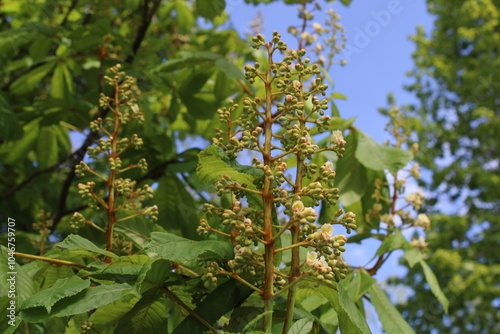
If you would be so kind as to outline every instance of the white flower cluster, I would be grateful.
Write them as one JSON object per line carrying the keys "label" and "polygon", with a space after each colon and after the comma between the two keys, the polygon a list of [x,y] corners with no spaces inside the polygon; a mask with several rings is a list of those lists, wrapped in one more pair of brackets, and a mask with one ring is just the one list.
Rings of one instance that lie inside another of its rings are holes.
{"label": "white flower cluster", "polygon": [[419,191],[414,193],[408,194],[406,197],[406,201],[411,204],[414,208],[415,210],[419,210],[424,203],[425,202],[425,198],[422,189],[419,189]]}
{"label": "white flower cluster", "polygon": [[317,214],[315,210],[313,208],[309,207],[305,207],[302,201],[298,201],[294,202],[292,206],[292,211],[295,217],[299,219],[300,223],[313,222],[316,220]]}
{"label": "white flower cluster", "polygon": [[419,214],[414,224],[416,226],[420,226],[427,230],[428,229],[429,229],[431,224],[430,220],[426,214]]}
{"label": "white flower cluster", "polygon": [[340,147],[344,146],[346,144],[346,140],[345,142],[342,132],[340,130],[336,130],[332,132],[331,141],[332,144],[335,144],[339,146]]}
{"label": "white flower cluster", "polygon": [[318,270],[319,272],[324,273],[331,273],[332,269],[329,265],[324,256],[318,256],[318,253],[314,251],[307,253],[306,261],[307,265]]}
{"label": "white flower cluster", "polygon": [[429,245],[428,244],[423,236],[421,236],[417,239],[412,239],[412,241],[410,243],[413,247],[418,248],[425,248]]}
{"label": "white flower cluster", "polygon": [[334,241],[336,240],[334,236],[333,235],[334,230],[332,225],[327,223],[328,224],[324,224],[321,228],[321,230],[322,231],[313,233],[308,236],[308,239],[313,240],[321,240],[327,242]]}

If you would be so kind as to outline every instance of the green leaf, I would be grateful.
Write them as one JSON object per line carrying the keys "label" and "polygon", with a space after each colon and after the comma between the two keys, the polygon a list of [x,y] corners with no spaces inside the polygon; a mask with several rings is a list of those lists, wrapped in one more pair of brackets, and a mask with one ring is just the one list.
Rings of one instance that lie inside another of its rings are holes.
{"label": "green leaf", "polygon": [[349,283],[349,287],[348,285],[347,291],[349,295],[354,302],[358,301],[371,287],[376,281],[372,276],[367,273],[365,269],[361,269],[356,271],[357,275],[353,277],[353,279]]}
{"label": "green leaf", "polygon": [[72,250],[77,250],[81,249],[90,251],[97,254],[101,254],[113,258],[118,258],[118,256],[113,253],[100,248],[93,243],[89,240],[75,234],[71,234],[62,241],[54,245],[57,247]]}
{"label": "green leaf", "polygon": [[375,170],[388,170],[392,173],[394,173],[401,169],[405,166],[413,159],[413,155],[408,151],[397,148],[393,148],[378,144],[370,137],[364,133],[358,130],[355,131],[358,132],[359,140],[356,150],[355,156],[363,166]]}
{"label": "green leaf", "polygon": [[[197,314],[210,324],[214,324],[222,316],[232,310],[238,305],[242,303],[250,296],[253,291],[251,288],[235,280],[232,279],[219,286],[203,299],[203,300],[194,310]],[[190,314],[176,327],[172,334],[202,333],[208,329]]]}
{"label": "green leaf", "polygon": [[233,91],[230,84],[231,83],[226,74],[222,72],[218,72],[217,74],[215,83],[214,88],[214,94],[216,98],[216,101],[220,102],[222,101],[233,93]]}
{"label": "green leaf", "polygon": [[[241,185],[245,184],[249,189],[256,190],[256,188],[253,183],[255,179],[263,176],[263,171],[251,166],[243,166],[236,161],[229,158],[225,152],[221,148],[216,145],[211,145],[206,149],[199,153],[198,159],[197,176],[202,184],[211,185],[215,184],[223,175],[227,175],[233,180],[237,182]],[[248,195],[248,199],[251,206],[260,206],[262,202],[260,195],[249,193]]]}
{"label": "green leaf", "polygon": [[179,58],[169,60],[159,65],[153,69],[153,72],[169,72],[181,69],[190,69],[197,64],[212,64],[221,72],[225,74],[228,78],[235,79],[244,79],[244,75],[240,69],[234,63],[222,56],[222,55],[206,51],[183,51],[179,53]]}
{"label": "green leaf", "polygon": [[361,241],[365,239],[372,238],[370,237],[375,236],[370,232],[365,232],[361,233],[357,233],[354,235],[349,237],[347,242],[350,243],[356,243],[361,244]]}
{"label": "green leaf", "polygon": [[196,0],[196,5],[197,13],[201,16],[209,20],[212,20],[223,12],[225,8],[225,0]]}
{"label": "green leaf", "polygon": [[40,168],[46,168],[53,164],[57,162],[58,154],[58,147],[57,143],[56,136],[53,129],[49,127],[42,127],[39,132],[39,134],[36,143],[36,147],[37,159]]}
{"label": "green leaf", "polygon": [[214,53],[206,51],[184,51],[179,53],[178,58],[167,61],[160,64],[151,71],[154,72],[169,72],[184,68],[191,68],[192,65],[213,62],[220,56]]}
{"label": "green leaf", "polygon": [[90,280],[83,280],[77,276],[72,276],[58,280],[52,287],[42,290],[31,297],[24,301],[21,308],[26,309],[40,306],[44,307],[50,314],[53,305],[60,300],[67,297],[72,296],[82,291],[90,286]]}
{"label": "green leaf", "polygon": [[144,265],[152,260],[146,255],[133,255],[131,256],[124,256],[120,257],[109,264],[104,268],[96,273],[94,272],[90,272],[91,276],[111,275],[116,276],[116,275],[133,277],[134,281],[143,269]]}
{"label": "green leaf", "polygon": [[313,326],[313,320],[303,318],[295,322],[288,332],[288,334],[304,334],[311,333]]}
{"label": "green leaf", "polygon": [[[95,287],[91,287],[67,298],[62,299],[53,306],[51,312],[49,313],[44,309],[40,307],[26,308],[21,313],[22,319],[31,322],[36,322],[43,321],[51,317],[62,317],[85,313],[93,309],[97,309],[120,299],[125,295],[134,293],[133,287],[125,283],[121,284],[102,285]],[[43,292],[47,290],[42,290]]]}
{"label": "green leaf", "polygon": [[167,230],[175,232],[182,232],[183,235],[192,238],[197,238],[196,227],[199,223],[198,209],[195,204],[192,195],[187,191],[184,183],[174,174],[169,174],[159,179],[159,186],[155,194],[155,202],[157,203],[159,211],[158,223]]}
{"label": "green leaf", "polygon": [[424,260],[424,254],[420,251],[414,248],[412,248],[406,251],[405,252],[403,258],[407,261],[411,269],[417,263],[418,263],[423,260]]}
{"label": "green leaf", "polygon": [[35,119],[23,127],[24,136],[20,140],[2,145],[0,152],[2,159],[2,163],[5,164],[14,165],[27,158],[28,153],[32,150],[35,145],[36,139],[38,135],[39,129],[39,123],[40,119]]}
{"label": "green leaf", "polygon": [[[361,201],[362,203],[362,209],[356,219],[358,227],[357,233],[363,233],[365,229],[370,230],[379,226],[380,220],[379,218],[374,218],[370,221],[370,225],[366,224],[365,217],[369,210],[377,203],[382,206],[381,212],[389,212],[390,198],[390,194],[389,185],[386,175],[384,171],[377,171],[366,168],[367,176],[366,192]],[[377,191],[379,196],[384,199],[374,199],[373,194]],[[378,189],[375,184],[377,179],[383,183]]]}
{"label": "green leaf", "polygon": [[335,92],[330,95],[330,97],[333,99],[337,99],[348,100],[348,98],[344,95],[340,93],[336,92]]}
{"label": "green leaf", "polygon": [[338,309],[336,309],[339,319],[340,329],[341,333],[371,333],[365,317],[361,313],[342,286],[339,284],[337,284],[338,294],[338,298],[340,306]]}
{"label": "green leaf", "polygon": [[53,98],[58,99],[70,100],[73,93],[74,92],[73,87],[72,77],[68,67],[67,63],[63,62],[58,62],[55,68],[51,81],[51,86],[50,93]]}
{"label": "green leaf", "polygon": [[4,142],[13,141],[22,138],[23,130],[18,120],[18,116],[13,112],[10,104],[2,93],[0,93],[0,139]]}
{"label": "green leaf", "polygon": [[15,81],[14,81],[10,87],[10,91],[12,94],[19,95],[29,93],[34,90],[37,85],[52,71],[56,64],[54,61],[39,66],[25,74]]}
{"label": "green leaf", "polygon": [[[158,225],[150,221],[146,221],[142,218],[134,218],[123,221],[116,224],[115,223],[114,232],[119,234],[127,238],[133,242],[139,249],[143,249],[149,242],[149,238],[152,231],[160,231],[164,230]],[[158,198],[155,197],[156,203],[159,203]]]}
{"label": "green leaf", "polygon": [[57,304],[52,315],[57,317],[68,316],[87,312],[94,309],[97,309],[103,306],[116,301],[120,299],[124,296],[133,293],[134,289],[128,284],[124,283],[120,284],[100,285],[95,287],[91,287],[85,291],[79,296],[75,296],[64,300]]}
{"label": "green leaf", "polygon": [[245,79],[244,75],[240,69],[234,63],[227,59],[221,56],[220,56],[216,59],[215,64],[215,66],[224,74],[229,78],[232,79],[241,79],[241,80]]}
{"label": "green leaf", "polygon": [[255,331],[255,328],[260,325],[260,328],[263,320],[262,320],[267,314],[271,314],[274,312],[271,310],[267,310],[269,311],[261,312],[248,322],[242,330],[243,333],[248,333],[246,332],[252,331],[249,333],[260,333],[257,331]]}
{"label": "green leaf", "polygon": [[195,18],[193,14],[192,9],[184,2],[179,1],[175,1],[173,4],[173,8],[175,8],[177,15],[176,14],[177,22],[177,26],[181,33],[186,34],[192,29],[195,23]]}
{"label": "green leaf", "polygon": [[422,267],[424,271],[424,275],[429,286],[431,290],[431,291],[442,305],[446,314],[448,314],[449,301],[442,291],[440,287],[439,283],[435,275],[432,270],[425,261],[423,261],[423,260],[419,262]]}
{"label": "green leaf", "polygon": [[118,326],[115,330],[115,333],[128,334],[134,334],[138,333],[145,334],[152,334],[165,333],[168,326],[168,311],[165,305],[165,296],[163,292],[158,289],[153,289],[146,292],[138,302],[134,306],[120,321]]}
{"label": "green leaf", "polygon": [[98,308],[95,311],[89,318],[89,321],[97,325],[109,325],[114,324],[121,320],[128,312],[132,310],[136,303],[140,300],[141,296],[134,294],[126,294],[118,300]]}
{"label": "green leaf", "polygon": [[162,259],[157,259],[157,260],[146,263],[143,267],[138,277],[136,286],[137,290],[141,294],[150,289],[154,287],[162,286],[165,281],[169,277],[173,275],[170,263],[169,261]]}
{"label": "green leaf", "polygon": [[194,260],[199,257],[215,258],[227,260],[231,259],[234,255],[232,244],[219,240],[211,240],[195,241],[187,239],[165,232],[153,232],[151,243],[146,249],[146,251],[156,253],[163,258],[175,262],[188,262]]}
{"label": "green leaf", "polygon": [[30,45],[29,49],[29,53],[32,60],[35,63],[42,61],[48,54],[49,53],[52,42],[52,38],[46,36],[42,34],[38,34],[34,42]]}
{"label": "green leaf", "polygon": [[363,201],[359,200],[358,201],[348,204],[349,205],[344,204],[344,210],[347,212],[352,212],[356,214],[356,223],[358,227],[357,232],[358,233],[362,232],[364,231],[365,219],[365,214],[363,208],[362,202]]}
{"label": "green leaf", "polygon": [[370,289],[370,300],[374,307],[383,326],[384,331],[390,334],[416,334],[413,330],[403,318],[399,312],[391,302],[388,297],[378,284],[373,284]]}
{"label": "green leaf", "polygon": [[37,261],[40,264],[36,273],[32,273],[33,280],[38,287],[42,289],[53,286],[57,280],[73,275],[74,273],[72,268],[68,266],[54,266],[47,262]]}
{"label": "green leaf", "polygon": [[337,292],[333,288],[327,287],[322,285],[315,289],[317,295],[318,293],[327,298],[337,313],[340,327],[341,334],[356,334],[360,333],[365,334],[371,333],[365,317],[361,313],[347,293],[341,285],[337,283]]}
{"label": "green leaf", "polygon": [[358,131],[353,129],[346,139],[346,151],[343,156],[343,157],[338,160],[336,168],[336,182],[337,186],[340,190],[340,199],[343,205],[348,206],[360,200],[365,193],[366,189],[366,169],[358,160],[355,155],[358,146]]}
{"label": "green leaf", "polygon": [[408,242],[400,231],[396,231],[395,234],[393,234],[387,237],[382,243],[378,249],[376,253],[376,256],[398,249],[402,249],[406,247],[408,244]]}
{"label": "green leaf", "polygon": [[351,5],[349,4],[353,1],[351,0],[341,0],[341,3],[346,6]]}
{"label": "green leaf", "polygon": [[[0,332],[2,333],[9,334],[14,332],[21,322],[21,317],[18,316],[15,318],[14,327],[7,322],[14,320],[10,315],[11,301],[12,300],[16,302],[14,309],[19,309],[19,306],[27,299],[36,293],[36,288],[31,277],[24,267],[20,265],[15,261],[14,257],[10,257],[7,248],[2,245],[0,248],[0,314],[1,318],[0,323]],[[12,278],[15,278],[15,293],[12,295],[10,283],[13,282]],[[10,243],[6,243],[7,246],[11,247]]]}

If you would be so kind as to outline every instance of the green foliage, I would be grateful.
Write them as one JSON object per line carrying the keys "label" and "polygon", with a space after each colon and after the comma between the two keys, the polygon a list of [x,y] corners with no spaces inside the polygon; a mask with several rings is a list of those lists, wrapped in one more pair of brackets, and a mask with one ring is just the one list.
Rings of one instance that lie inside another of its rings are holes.
{"label": "green foliage", "polygon": [[378,284],[373,284],[369,291],[372,303],[376,311],[383,326],[385,332],[389,334],[395,334],[399,333],[403,334],[413,334],[415,333],[403,318],[395,307],[391,302],[385,293]]}
{"label": "green foliage", "polygon": [[154,232],[151,237],[151,243],[146,249],[147,251],[156,253],[163,258],[176,262],[187,262],[195,260],[198,258],[210,258],[215,256],[221,259],[230,259],[233,254],[233,248],[230,243],[224,241],[214,240],[205,240],[196,242],[192,240],[186,239],[172,234],[159,232]]}
{"label": "green foliage", "polygon": [[412,38],[415,43],[414,68],[410,73],[412,81],[407,90],[415,95],[419,101],[403,108],[411,119],[406,128],[413,131],[412,140],[420,146],[420,152],[415,158],[432,172],[431,176],[425,184],[432,195],[425,209],[437,213],[431,217],[431,229],[428,233],[428,250],[425,254],[424,272],[431,268],[449,300],[448,316],[441,311],[447,308],[433,303],[424,305],[423,301],[431,299],[437,292],[421,280],[421,267],[410,268],[409,275],[393,283],[407,285],[415,292],[405,303],[398,306],[417,333],[449,332],[472,333],[497,333],[500,320],[498,305],[500,291],[489,284],[499,280],[497,247],[500,236],[499,203],[500,170],[498,166],[499,126],[498,102],[500,75],[494,70],[500,62],[496,46],[500,33],[496,27],[500,13],[500,2],[495,0],[475,1],[461,1],[427,0],[428,10],[435,20],[431,31],[420,27]]}
{"label": "green foliage", "polygon": [[[395,207],[404,187],[398,173],[413,158],[412,152],[402,149],[400,139],[392,146],[379,145],[353,125],[354,119],[343,120],[339,115],[333,100],[346,98],[340,92],[331,92],[324,80],[333,81],[323,69],[329,67],[345,36],[335,13],[330,13],[329,20],[318,36],[328,34],[331,52],[326,58],[318,50],[308,59],[305,51],[314,41],[307,30],[319,5],[309,12],[309,1],[284,1],[299,4],[301,22],[289,30],[299,39],[300,50],[289,49],[276,31],[269,43],[259,34],[251,45],[234,31],[220,28],[225,19],[225,1],[200,0],[87,2],[23,1],[2,2],[0,27],[1,67],[0,92],[0,210],[9,223],[2,225],[0,264],[1,331],[7,333],[193,333],[229,331],[254,333],[267,332],[298,333],[370,333],[362,300],[369,295],[388,332],[409,327],[396,312],[373,277],[392,251],[403,248],[410,264],[420,263],[431,290],[446,309],[446,299],[431,269],[435,264],[414,249],[423,245],[408,242],[400,232],[407,226],[425,226],[425,219],[415,219],[410,211]],[[352,269],[341,255],[350,248],[344,235],[334,233],[333,225],[341,225],[349,233],[358,229],[351,242],[372,238],[382,240],[375,267]],[[16,271],[16,289],[14,298],[7,277]],[[9,299],[17,302],[15,311],[7,311]],[[394,224],[393,215],[401,217],[401,224]],[[418,196],[407,204],[416,208]],[[15,314],[15,323],[6,322]]]}

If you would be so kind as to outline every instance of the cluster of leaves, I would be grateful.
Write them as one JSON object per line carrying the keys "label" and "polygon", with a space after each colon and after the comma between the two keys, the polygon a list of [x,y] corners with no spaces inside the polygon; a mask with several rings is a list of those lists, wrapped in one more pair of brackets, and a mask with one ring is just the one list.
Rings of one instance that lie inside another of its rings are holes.
{"label": "cluster of leaves", "polygon": [[[128,1],[108,3],[46,1],[33,8],[30,1],[9,2],[2,7],[2,58],[8,66],[2,68],[1,115],[6,125],[0,139],[2,214],[16,219],[16,303],[18,311],[14,327],[7,324],[6,272],[11,272],[7,250],[2,246],[0,256],[0,331],[49,332],[150,333],[257,332],[264,327],[267,332],[304,333],[326,332],[369,333],[362,298],[368,295],[388,333],[413,333],[372,277],[394,249],[404,249],[411,265],[420,263],[432,291],[445,306],[447,302],[422,254],[403,237],[399,229],[418,222],[395,207],[402,182],[387,182],[387,169],[394,177],[412,158],[412,154],[400,148],[380,145],[353,126],[353,121],[321,114],[341,95],[333,93],[321,102],[315,95],[327,92],[321,78],[305,91],[303,85],[310,74],[319,74],[318,65],[305,66],[304,50],[291,51],[277,41],[271,45],[289,54],[284,62],[274,64],[268,53],[250,49],[233,30],[202,29],[196,25],[198,16],[212,20],[214,25],[223,21],[224,1]],[[250,282],[221,268],[249,252],[234,253],[248,244],[233,228],[225,229],[222,220],[211,228],[227,235],[202,240],[196,232],[202,214],[201,202],[213,207],[235,209],[237,202],[249,204],[241,219],[255,221],[254,235],[268,257],[261,278]],[[349,242],[372,238],[384,240],[376,253],[379,260],[374,268],[349,268],[339,254],[349,247],[344,237],[333,237],[328,227],[332,221],[353,229],[353,214],[342,215],[338,198],[346,211],[356,213],[358,233]],[[319,271],[325,260],[318,251],[329,252],[306,239],[318,232],[314,220],[323,226],[320,234],[332,239],[333,254],[343,267],[324,283]],[[247,167],[236,160],[242,142],[263,154],[263,161]],[[199,140],[216,138],[216,144],[201,152],[196,147],[181,151],[187,137],[196,135]],[[287,297],[275,296],[275,269],[292,268],[279,273],[290,291]],[[274,194],[274,186],[288,182],[287,166],[304,173],[281,192]],[[258,62],[265,70],[264,83],[254,88],[249,84],[263,74],[254,66],[247,67],[246,78],[241,70],[249,60]],[[403,216],[402,224],[389,224],[382,213]],[[334,129],[333,137],[314,142],[311,136]],[[136,79],[142,95],[136,97],[135,81],[121,73],[117,63]],[[271,157],[271,148],[280,142],[286,155]],[[71,148],[70,135],[82,134],[81,147]],[[306,137],[305,114],[316,127]],[[228,138],[215,130],[225,124],[230,125]],[[283,221],[278,203],[283,205],[289,219]],[[310,270],[298,271],[303,259],[316,275]],[[304,30],[313,16],[302,15]],[[282,133],[272,126],[279,118]],[[271,81],[271,75],[279,72],[282,77]],[[112,76],[106,77],[105,68],[112,68]],[[321,206],[317,216],[311,206]],[[314,72],[299,74],[305,67]],[[267,45],[260,36],[256,44]],[[310,229],[303,234],[297,226]],[[345,142],[341,134],[349,132]],[[140,151],[127,149],[142,146]],[[340,159],[329,150],[344,156]]]}

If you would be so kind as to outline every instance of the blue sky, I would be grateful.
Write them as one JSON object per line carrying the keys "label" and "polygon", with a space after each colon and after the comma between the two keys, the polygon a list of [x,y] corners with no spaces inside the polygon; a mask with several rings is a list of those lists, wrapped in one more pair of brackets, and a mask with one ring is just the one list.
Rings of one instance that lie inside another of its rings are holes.
{"label": "blue sky", "polygon": [[[349,97],[348,101],[338,100],[337,104],[343,118],[357,117],[356,126],[380,142],[388,138],[383,131],[387,120],[379,115],[377,108],[386,106],[387,94],[392,92],[396,95],[398,103],[403,104],[411,101],[411,96],[402,89],[403,84],[410,82],[404,74],[414,66],[410,55],[414,50],[414,45],[408,37],[415,32],[418,25],[422,25],[428,29],[432,25],[433,19],[427,12],[425,2],[414,0],[353,0],[349,7],[345,7],[336,1],[332,4],[321,1],[324,10],[334,8],[341,16],[341,23],[346,29],[348,48],[340,55],[348,58],[348,66],[334,66],[330,72],[335,82],[335,90]],[[227,10],[230,14],[230,19],[235,28],[242,32],[249,31],[248,24],[255,16],[259,9],[264,16],[264,35],[268,38],[275,29],[286,38],[287,26],[297,24],[297,6],[285,5],[281,2],[256,6],[244,4],[243,0],[227,0]],[[294,41],[290,39],[289,46],[294,48]]]}
{"label": "blue sky", "polygon": [[[333,66],[330,73],[335,83],[335,91],[347,95],[348,101],[336,100],[341,116],[345,118],[358,117],[354,125],[371,136],[380,143],[389,138],[384,129],[387,120],[377,112],[378,108],[387,106],[387,95],[393,92],[399,105],[413,102],[415,98],[403,90],[403,85],[410,82],[405,73],[413,68],[413,61],[411,55],[415,49],[414,43],[408,37],[415,33],[418,25],[422,25],[427,32],[432,28],[433,18],[427,13],[425,1],[411,0],[353,0],[349,7],[344,7],[337,1],[333,4],[320,1],[324,10],[334,8],[341,17],[341,24],[346,28],[347,46],[341,56],[349,61],[345,67]],[[297,6],[284,5],[280,2],[256,6],[244,4],[244,0],[226,0],[231,23],[240,32],[249,32],[248,24],[256,15],[257,11],[261,11],[264,17],[264,34],[267,39],[274,30],[280,31],[290,47],[295,47],[293,39],[286,39],[288,25],[297,25]],[[346,256],[349,263],[355,265],[365,265],[379,246],[378,242],[372,241],[356,247],[349,247]],[[405,271],[396,264],[403,252],[395,252],[376,277],[380,282],[392,275],[404,275]],[[381,325],[370,307],[368,312],[372,333],[382,333]],[[320,22],[325,21],[318,18]]]}

